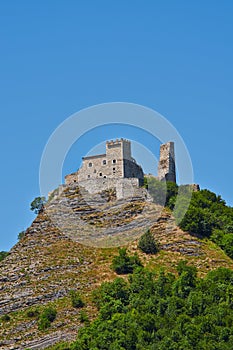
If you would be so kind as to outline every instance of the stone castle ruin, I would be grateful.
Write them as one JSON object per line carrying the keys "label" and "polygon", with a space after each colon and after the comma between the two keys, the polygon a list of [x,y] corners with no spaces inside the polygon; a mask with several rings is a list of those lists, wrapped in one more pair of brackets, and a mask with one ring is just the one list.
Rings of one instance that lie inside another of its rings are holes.
{"label": "stone castle ruin", "polygon": [[158,179],[161,180],[170,181],[176,183],[176,174],[175,159],[174,142],[169,142],[160,146],[160,155],[158,167]]}
{"label": "stone castle ruin", "polygon": [[[65,178],[65,184],[69,185],[77,183],[80,186],[85,188],[90,194],[98,193],[102,191],[112,189],[116,190],[116,195],[117,199],[132,197],[132,193],[137,193],[143,184],[144,180],[144,174],[142,168],[131,155],[131,142],[128,140],[120,138],[122,139],[111,140],[106,142],[106,153],[104,154],[82,157],[82,165],[78,171],[68,175]],[[169,181],[176,182],[174,147],[174,142],[169,142],[160,146],[160,158],[158,168],[158,179],[162,181]]]}

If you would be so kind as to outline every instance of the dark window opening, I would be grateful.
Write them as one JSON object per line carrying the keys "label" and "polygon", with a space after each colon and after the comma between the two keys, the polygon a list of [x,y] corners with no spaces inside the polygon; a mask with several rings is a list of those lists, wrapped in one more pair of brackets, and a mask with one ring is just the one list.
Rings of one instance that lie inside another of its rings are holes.
{"label": "dark window opening", "polygon": [[103,160],[103,165],[106,165],[106,160]]}
{"label": "dark window opening", "polygon": [[88,178],[90,178],[90,175],[88,175]]}
{"label": "dark window opening", "polygon": [[113,159],[112,162],[114,164],[116,164],[116,159]]}
{"label": "dark window opening", "polygon": [[87,165],[90,167],[92,167],[92,163],[91,162]]}
{"label": "dark window opening", "polygon": [[99,176],[102,176],[102,173],[100,173]]}

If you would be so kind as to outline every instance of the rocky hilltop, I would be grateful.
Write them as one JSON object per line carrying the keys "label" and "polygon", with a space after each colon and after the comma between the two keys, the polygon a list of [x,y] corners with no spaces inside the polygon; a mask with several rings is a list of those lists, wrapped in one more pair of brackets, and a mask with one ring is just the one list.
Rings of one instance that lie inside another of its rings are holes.
{"label": "rocky hilltop", "polygon": [[[158,270],[162,267],[173,272],[178,261],[189,256],[190,262],[197,266],[201,274],[205,274],[208,270],[221,266],[233,268],[232,260],[226,256],[222,250],[207,240],[201,240],[184,232],[177,227],[171,213],[167,210],[153,203],[149,197],[141,190],[128,200],[116,200],[114,191],[108,190],[91,197],[83,188],[73,185],[64,187],[51,194],[50,199],[43,210],[38,215],[26,232],[25,236],[11,250],[9,255],[0,264],[0,315],[9,315],[9,322],[1,322],[0,339],[0,349],[43,349],[62,340],[70,340],[75,339],[80,324],[80,310],[72,307],[69,293],[71,289],[79,290],[85,301],[85,311],[91,319],[95,317],[97,312],[91,301],[91,292],[104,281],[113,279],[116,275],[111,268],[112,257],[118,253],[118,246],[126,245],[129,251],[133,252],[137,251],[144,264],[151,268]],[[161,248],[160,252],[152,257],[137,250],[137,238],[148,228],[150,228]],[[56,319],[47,331],[39,331],[36,317],[30,317],[30,311],[43,310],[46,304],[55,307],[57,311]]]}

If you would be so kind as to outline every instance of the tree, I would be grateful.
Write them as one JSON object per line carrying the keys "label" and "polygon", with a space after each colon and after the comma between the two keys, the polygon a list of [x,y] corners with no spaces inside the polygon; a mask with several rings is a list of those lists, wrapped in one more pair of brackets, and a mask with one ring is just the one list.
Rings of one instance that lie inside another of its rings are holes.
{"label": "tree", "polygon": [[183,230],[188,231],[191,233],[197,234],[205,237],[209,237],[210,236],[215,225],[212,213],[211,212],[208,208],[202,209],[204,208],[196,207],[190,204],[190,206],[182,220],[179,225]]}
{"label": "tree", "polygon": [[197,271],[196,267],[187,265],[187,262],[182,260],[183,261],[180,261],[177,267],[177,272],[178,270],[179,277],[176,281],[173,286],[174,290],[174,294],[182,298],[187,297],[192,289],[196,286],[197,272]]}
{"label": "tree", "polygon": [[21,240],[25,235],[25,231],[21,231],[18,235],[18,240]]}
{"label": "tree", "polygon": [[[192,266],[187,265],[185,261],[181,261],[177,268],[179,276],[161,273],[157,280],[155,275],[145,269],[136,269],[127,281],[117,278],[117,282],[106,282],[100,287],[99,294],[95,295],[99,311],[98,317],[92,322],[79,330],[78,339],[70,346],[70,350],[87,350],[91,349],[114,350],[133,349],[161,350],[216,349],[223,350],[232,349],[233,329],[232,298],[232,277],[233,271],[226,269],[220,269],[211,272],[204,278],[196,277],[196,269]],[[127,290],[127,298],[122,298],[122,290]],[[158,284],[161,288],[161,293],[158,293]]]}
{"label": "tree", "polygon": [[220,246],[223,248],[227,255],[233,259],[233,235],[232,233],[228,233],[224,235],[220,243]]}
{"label": "tree", "polygon": [[154,237],[150,231],[151,230],[147,230],[140,238],[138,245],[138,246],[144,253],[149,254],[153,254],[157,253],[159,249]]}
{"label": "tree", "polygon": [[129,256],[126,251],[126,248],[121,248],[123,249],[119,249],[119,255],[114,257],[113,259],[112,266],[113,270],[118,274],[125,274],[132,273],[135,268],[137,267],[141,267],[142,265],[140,260],[137,254],[132,255],[134,256]]}
{"label": "tree", "polygon": [[46,202],[46,201],[45,197],[36,197],[31,203],[31,207],[30,209],[36,213],[34,214],[36,214],[40,213],[43,209],[44,205]]}
{"label": "tree", "polygon": [[145,177],[144,180],[144,187],[147,188],[155,203],[163,206],[167,206],[171,209],[175,208],[174,207],[175,200],[178,192],[178,187],[175,183],[168,181],[160,181],[157,179],[153,177]]}
{"label": "tree", "polygon": [[97,289],[93,291],[93,301],[97,307],[99,309],[98,310],[107,303],[112,300],[117,300],[121,301],[121,303],[125,305],[128,303],[129,295],[129,290],[128,283],[122,278],[118,277],[112,282],[103,282],[101,286]]}
{"label": "tree", "polygon": [[165,206],[166,200],[166,190],[167,190],[166,186],[166,182],[163,182],[156,179],[152,177],[148,177],[147,180],[146,185],[151,196],[152,196],[153,200],[155,203],[160,205]]}
{"label": "tree", "polygon": [[0,251],[0,261],[2,261],[8,254],[8,252],[4,251]]}
{"label": "tree", "polygon": [[75,308],[82,308],[85,304],[80,295],[77,291],[73,290],[70,290],[69,294],[70,294],[72,306]]}
{"label": "tree", "polygon": [[50,327],[51,323],[55,320],[57,313],[57,312],[54,308],[50,307],[46,307],[48,308],[45,308],[41,315],[40,315],[38,323],[38,329],[42,331]]}
{"label": "tree", "polygon": [[167,189],[166,197],[166,201],[165,205],[171,209],[172,210],[173,210],[175,205],[176,199],[178,192],[178,187],[176,183],[168,181],[167,183],[166,181]]}

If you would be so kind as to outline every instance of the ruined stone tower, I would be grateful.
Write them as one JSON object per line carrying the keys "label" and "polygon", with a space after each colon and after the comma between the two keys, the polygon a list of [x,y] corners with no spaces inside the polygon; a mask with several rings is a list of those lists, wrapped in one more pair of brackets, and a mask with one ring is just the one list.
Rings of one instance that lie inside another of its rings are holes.
{"label": "ruined stone tower", "polygon": [[176,176],[175,161],[174,142],[169,142],[160,146],[160,157],[158,167],[158,176],[159,180],[164,181],[170,181],[176,183]]}

